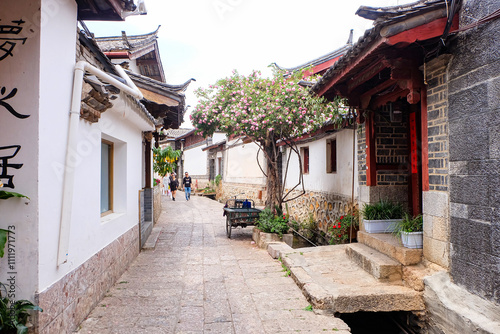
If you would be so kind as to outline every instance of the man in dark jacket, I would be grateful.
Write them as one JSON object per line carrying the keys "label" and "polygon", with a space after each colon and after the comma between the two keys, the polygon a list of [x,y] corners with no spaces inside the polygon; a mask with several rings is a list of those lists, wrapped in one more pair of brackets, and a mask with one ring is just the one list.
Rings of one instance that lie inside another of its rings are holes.
{"label": "man in dark jacket", "polygon": [[191,191],[191,186],[192,180],[188,173],[189,172],[185,172],[185,176],[183,179],[183,184],[185,191],[185,196],[187,201],[191,200],[190,199]]}

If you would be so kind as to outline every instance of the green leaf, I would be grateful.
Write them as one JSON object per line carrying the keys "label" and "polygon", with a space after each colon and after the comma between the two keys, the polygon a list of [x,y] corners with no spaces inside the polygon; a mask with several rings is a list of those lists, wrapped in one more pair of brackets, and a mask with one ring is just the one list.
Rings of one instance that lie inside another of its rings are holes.
{"label": "green leaf", "polygon": [[26,196],[15,192],[11,192],[2,190],[0,190],[0,199],[7,199],[12,197],[25,198],[30,199],[30,198]]}
{"label": "green leaf", "polygon": [[0,257],[1,259],[4,255],[4,252],[5,246],[7,242],[8,236],[9,231],[4,229],[0,229]]}

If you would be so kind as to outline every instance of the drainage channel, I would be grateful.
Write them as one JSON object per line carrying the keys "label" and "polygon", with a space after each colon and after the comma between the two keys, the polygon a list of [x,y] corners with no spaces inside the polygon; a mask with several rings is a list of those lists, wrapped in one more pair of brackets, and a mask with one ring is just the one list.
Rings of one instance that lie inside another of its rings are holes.
{"label": "drainage channel", "polygon": [[351,334],[418,334],[422,332],[418,321],[414,315],[410,312],[401,311],[399,312],[362,312],[338,314],[336,316],[343,320],[351,329]]}

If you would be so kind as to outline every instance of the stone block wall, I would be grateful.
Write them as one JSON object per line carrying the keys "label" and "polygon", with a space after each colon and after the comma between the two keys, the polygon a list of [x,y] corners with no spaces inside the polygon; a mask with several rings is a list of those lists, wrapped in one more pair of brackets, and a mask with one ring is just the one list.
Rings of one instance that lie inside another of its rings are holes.
{"label": "stone block wall", "polygon": [[162,193],[162,189],[160,185],[158,185],[154,187],[153,204],[153,212],[154,224],[156,224],[157,223],[161,213],[162,209],[161,199]]}
{"label": "stone block wall", "polygon": [[[500,305],[500,196],[500,61],[498,50],[500,39],[500,20],[493,20],[478,27],[460,33],[449,50],[455,55],[449,66],[449,85],[450,189],[451,215],[451,275],[455,283],[466,288],[470,292]],[[463,3],[461,23],[469,23],[491,13],[498,5],[498,0],[470,0]]]}
{"label": "stone block wall", "polygon": [[[319,231],[328,232],[328,227],[332,226],[336,219],[350,211],[352,207],[351,197],[332,193],[322,192],[307,192],[293,201],[287,202],[290,217],[300,223],[305,223],[309,221],[311,213]],[[300,191],[295,191],[290,194],[290,199],[301,193]],[[354,204],[356,207],[356,202]]]}
{"label": "stone block wall", "polygon": [[104,296],[108,290],[124,272],[139,253],[139,227],[135,226],[67,275],[37,295],[38,303],[44,312],[38,313],[38,333],[43,334],[66,333],[72,333]]}
{"label": "stone block wall", "polygon": [[254,201],[256,206],[262,206],[265,204],[266,194],[266,187],[263,185],[250,184],[234,183],[230,183],[222,181],[221,184],[217,190],[217,195],[216,197],[218,201],[224,203],[228,199],[236,197],[237,198],[243,198],[250,199]]}
{"label": "stone block wall", "polygon": [[450,248],[450,238],[449,195],[449,144],[448,121],[448,74],[447,70],[451,55],[443,55],[422,66],[427,84],[427,109],[428,143],[429,191],[423,192],[424,239],[423,255],[426,259],[445,268],[449,268]]}

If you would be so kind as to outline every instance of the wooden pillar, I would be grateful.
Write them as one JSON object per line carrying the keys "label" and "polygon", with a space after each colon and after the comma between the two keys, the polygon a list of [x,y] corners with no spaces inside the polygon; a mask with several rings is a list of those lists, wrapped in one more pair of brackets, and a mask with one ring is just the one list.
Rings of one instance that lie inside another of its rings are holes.
{"label": "wooden pillar", "polygon": [[146,132],[144,133],[145,143],[145,188],[150,188],[152,187],[151,183],[152,175],[152,166],[151,161],[152,156],[151,154],[152,150],[151,143],[153,136],[152,132]]}
{"label": "wooden pillar", "polygon": [[366,136],[366,165],[367,169],[366,173],[367,181],[367,186],[376,186],[377,182],[376,177],[376,162],[375,139],[375,135],[374,114],[373,112],[369,112],[366,118],[365,130]]}
{"label": "wooden pillar", "polygon": [[409,183],[410,207],[412,215],[416,215],[421,213],[421,205],[420,200],[421,196],[421,189],[419,168],[421,163],[421,160],[419,156],[419,146],[418,148],[419,139],[417,122],[418,122],[417,112],[411,112],[409,115],[410,149],[410,176]]}

